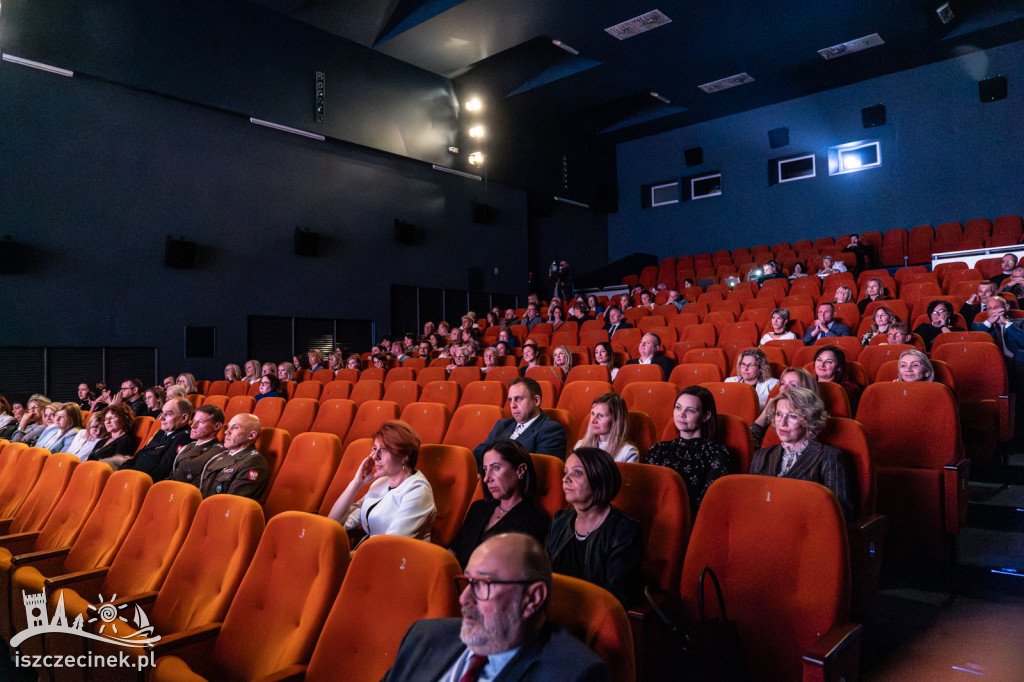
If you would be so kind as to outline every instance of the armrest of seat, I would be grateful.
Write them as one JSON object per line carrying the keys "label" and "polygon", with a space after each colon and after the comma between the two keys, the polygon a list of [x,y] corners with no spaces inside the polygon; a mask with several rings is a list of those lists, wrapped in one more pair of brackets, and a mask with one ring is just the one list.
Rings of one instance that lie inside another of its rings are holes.
{"label": "armrest of seat", "polygon": [[153,651],[156,658],[173,653],[181,649],[203,644],[202,649],[211,649],[214,642],[221,629],[222,622],[214,622],[191,629],[162,636],[160,640],[151,645],[147,645],[147,649]]}
{"label": "armrest of seat", "polygon": [[0,519],[0,535],[8,535],[10,527],[15,517],[8,517],[6,518]]}
{"label": "armrest of seat", "polygon": [[118,606],[132,604],[148,604],[154,602],[158,594],[158,591],[149,591],[119,598],[109,603]]}
{"label": "armrest of seat", "polygon": [[1007,442],[1013,438],[1015,431],[1015,394],[997,395],[997,402],[1000,430],[1000,442]]}
{"label": "armrest of seat", "polygon": [[858,678],[861,642],[863,629],[858,623],[841,623],[820,636],[803,656],[803,682],[824,682],[834,680],[850,680]]}
{"label": "armrest of seat", "polygon": [[945,532],[950,535],[958,535],[960,528],[965,524],[969,497],[967,488],[970,468],[970,459],[963,459],[956,463],[944,466],[943,477],[944,510],[945,522]]}
{"label": "armrest of seat", "polygon": [[36,539],[39,535],[38,531],[27,532],[7,535],[0,537],[0,546],[6,549],[13,555],[23,554],[32,550]]}
{"label": "armrest of seat", "polygon": [[15,566],[20,566],[66,556],[71,549],[68,547],[58,549],[18,554],[11,557],[10,562]]}
{"label": "armrest of seat", "polygon": [[254,682],[302,682],[305,678],[307,665],[303,664],[294,664],[285,668],[258,679]]}
{"label": "armrest of seat", "polygon": [[106,575],[109,570],[108,566],[103,568],[94,569],[47,578],[44,584],[52,592],[57,589],[74,585],[78,588],[77,583],[93,580],[102,580]]}

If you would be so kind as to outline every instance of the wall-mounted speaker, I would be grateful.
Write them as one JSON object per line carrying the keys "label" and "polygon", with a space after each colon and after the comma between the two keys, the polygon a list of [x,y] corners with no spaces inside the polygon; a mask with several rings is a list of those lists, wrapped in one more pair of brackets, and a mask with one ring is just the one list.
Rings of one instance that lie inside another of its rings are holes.
{"label": "wall-mounted speaker", "polygon": [[869,128],[886,125],[886,111],[885,106],[881,104],[871,106],[861,109],[863,128]]}
{"label": "wall-mounted speaker", "polygon": [[164,263],[166,267],[181,269],[191,269],[196,267],[198,248],[195,242],[182,239],[175,239],[170,236],[168,236],[165,246],[165,259]]}
{"label": "wall-mounted speaker", "polygon": [[684,152],[685,162],[687,167],[697,166],[703,164],[703,154],[702,147],[697,147],[686,149]]}
{"label": "wall-mounted speaker", "polygon": [[474,223],[484,225],[492,225],[497,223],[499,210],[492,206],[486,204],[473,202],[471,206],[471,218]]}
{"label": "wall-mounted speaker", "polygon": [[979,88],[979,95],[981,102],[990,102],[1005,99],[1007,95],[1007,80],[1005,76],[996,76],[978,82]]}
{"label": "wall-mounted speaker", "polygon": [[0,274],[19,274],[26,271],[29,258],[28,248],[24,245],[14,241],[9,235],[5,235],[0,241]]}
{"label": "wall-mounted speaker", "polygon": [[319,255],[319,249],[320,237],[319,233],[306,229],[296,228],[294,236],[294,246],[293,248],[295,255],[314,257]]}
{"label": "wall-mounted speaker", "polygon": [[196,326],[185,326],[185,358],[212,358],[216,357],[216,327]]}
{"label": "wall-mounted speaker", "polygon": [[768,136],[770,148],[774,149],[783,147],[789,145],[789,131],[787,127],[781,127],[768,131]]}
{"label": "wall-mounted speaker", "polygon": [[394,224],[394,241],[398,244],[413,246],[418,245],[422,237],[422,231],[414,224],[395,219]]}

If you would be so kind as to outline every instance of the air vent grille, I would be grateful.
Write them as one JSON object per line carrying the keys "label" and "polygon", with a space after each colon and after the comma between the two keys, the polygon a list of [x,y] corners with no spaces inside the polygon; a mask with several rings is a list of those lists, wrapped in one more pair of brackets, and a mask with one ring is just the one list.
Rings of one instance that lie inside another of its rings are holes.
{"label": "air vent grille", "polygon": [[606,32],[620,40],[629,38],[666,24],[673,21],[659,10],[654,10],[605,29]]}
{"label": "air vent grille", "polygon": [[753,82],[755,79],[745,72],[725,78],[697,86],[706,93],[714,93],[748,83]]}

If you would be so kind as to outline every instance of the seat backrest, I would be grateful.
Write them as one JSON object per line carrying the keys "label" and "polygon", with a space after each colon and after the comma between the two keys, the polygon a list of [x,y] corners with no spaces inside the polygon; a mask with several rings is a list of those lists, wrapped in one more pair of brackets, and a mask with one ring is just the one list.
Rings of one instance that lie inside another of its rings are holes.
{"label": "seat backrest", "polygon": [[137,445],[137,450],[142,448],[148,442],[151,435],[157,430],[159,430],[159,423],[155,418],[148,416],[136,416],[133,420],[130,432],[133,436]]}
{"label": "seat backrest", "polygon": [[113,560],[100,590],[101,595],[116,594],[126,595],[158,590],[162,584],[189,530],[201,500],[199,489],[191,484],[173,481],[163,481],[154,484],[147,494],[135,522]]}
{"label": "seat backrest", "polygon": [[252,413],[255,408],[255,397],[244,395],[230,397],[227,405],[224,409],[225,419],[225,425],[237,414]]}
{"label": "seat backrest", "polygon": [[661,367],[652,363],[653,364],[641,364],[627,365],[620,367],[612,384],[615,391],[621,393],[628,384],[635,382],[660,382],[666,379]]}
{"label": "seat backrest", "polygon": [[314,432],[335,434],[340,440],[344,440],[353,421],[358,407],[351,399],[330,399],[321,402],[315,419],[309,430]]}
{"label": "seat backrest", "polygon": [[419,400],[421,389],[420,385],[414,380],[398,380],[390,383],[384,391],[383,400],[396,402],[402,410],[409,404]]}
{"label": "seat backrest", "polygon": [[386,377],[386,372],[383,368],[373,367],[369,367],[361,372],[359,376],[359,382],[366,381],[379,381],[383,383]]}
{"label": "seat backrest", "polygon": [[[721,583],[729,619],[735,621],[750,667],[763,679],[800,679],[803,654],[819,635],[846,621],[850,599],[849,576],[849,553],[845,523],[836,497],[824,486],[801,480],[764,476],[734,475],[722,477],[713,482],[705,495],[691,535],[683,566],[680,593],[691,616],[695,616],[699,575],[705,566],[712,569]],[[718,606],[710,585],[705,585],[708,618],[718,617]]]}
{"label": "seat backrest", "polygon": [[259,418],[261,426],[273,428],[276,427],[285,409],[285,398],[281,397],[265,397],[256,402],[253,414]]}
{"label": "seat backrest", "polygon": [[433,493],[436,511],[431,531],[431,541],[442,547],[448,546],[462,524],[471,502],[478,478],[476,461],[470,448],[455,445],[435,444],[423,444],[420,448],[417,465],[429,482]]}
{"label": "seat backrest", "polygon": [[717,382],[725,380],[722,371],[717,364],[710,363],[681,363],[674,367],[668,381],[680,388],[705,382]]}
{"label": "seat backrest", "polygon": [[663,381],[639,381],[628,385],[620,392],[629,410],[644,412],[652,419],[656,433],[660,435],[672,421],[675,401],[680,388],[675,384]]}
{"label": "seat backrest", "polygon": [[226,410],[229,400],[228,396],[218,394],[216,395],[207,395],[204,401],[204,405],[209,406],[218,406],[222,411]]}
{"label": "seat backrest", "polygon": [[392,401],[372,400],[366,402],[359,406],[348,432],[343,442],[344,446],[359,438],[371,437],[385,421],[397,419],[400,415],[400,410],[398,404]]}
{"label": "seat backrest", "polygon": [[200,669],[208,679],[257,679],[294,664],[308,661],[348,566],[349,546],[347,536],[341,525],[329,519],[311,514],[289,511],[270,519],[251,563],[231,604],[209,658]]}
{"label": "seat backrest", "polygon": [[[438,381],[432,381],[424,385],[420,398],[420,402],[434,402],[444,404],[450,411],[454,412],[458,406],[461,393],[461,389],[457,383],[453,381],[442,380]],[[497,368],[488,372],[488,376],[492,374],[502,368]]]}
{"label": "seat backrest", "polygon": [[31,485],[31,490],[14,516],[10,526],[10,534],[37,531],[43,527],[70,481],[79,461],[77,456],[64,453],[55,453],[46,457],[38,476],[33,483],[25,482],[26,487]]}
{"label": "seat backrest", "polygon": [[439,403],[411,402],[403,409],[401,415],[401,420],[407,422],[419,436],[422,443],[441,443],[451,420],[451,413],[445,405]]}
{"label": "seat backrest", "polygon": [[600,381],[575,381],[564,386],[560,394],[557,408],[568,411],[573,417],[577,425],[588,423],[591,407],[594,399],[607,393],[613,392],[612,383]]}
{"label": "seat backrest", "polygon": [[158,633],[169,634],[222,620],[254,555],[265,525],[262,509],[255,500],[234,495],[213,495],[200,504],[190,529],[149,613],[150,621]]}
{"label": "seat backrest", "polygon": [[[295,398],[306,398],[319,400],[324,389],[325,384],[317,380],[310,380],[301,382],[297,384],[294,394],[290,397]],[[335,380],[332,378],[328,383],[331,383]]]}
{"label": "seat backrest", "polygon": [[623,607],[610,592],[592,583],[565,575],[554,574],[548,606],[548,619],[565,627],[590,648],[609,666],[611,680],[629,682],[635,680],[635,662],[629,622]]}
{"label": "seat backrest", "polygon": [[731,368],[728,365],[727,355],[722,348],[697,348],[686,351],[681,360],[684,363],[704,363],[715,364],[722,372],[723,376],[729,376]]}
{"label": "seat backrest", "polygon": [[958,460],[962,452],[959,418],[953,392],[943,384],[934,382],[885,382],[870,384],[861,395],[856,418],[864,427],[876,466],[927,469],[939,469]]}
{"label": "seat backrest", "polygon": [[444,366],[429,366],[418,371],[416,378],[417,382],[425,388],[427,384],[433,381],[445,381],[447,378],[447,373]]}
{"label": "seat backrest", "polygon": [[291,436],[287,431],[277,428],[262,428],[255,444],[257,450],[267,462],[270,476],[259,501],[260,503],[264,501],[285,459],[292,440]]}
{"label": "seat backrest", "polygon": [[863,367],[871,381],[874,381],[880,367],[886,362],[893,360],[897,360],[902,353],[908,350],[913,350],[913,346],[906,344],[882,344],[878,345],[865,347],[861,352],[858,361]]}
{"label": "seat backrest", "polygon": [[353,387],[349,397],[352,400],[358,405],[371,400],[382,400],[384,392],[383,381],[374,379],[366,379],[360,378],[360,381],[356,383]]}
{"label": "seat backrest", "polygon": [[226,395],[229,397],[243,396],[247,395],[251,386],[249,381],[239,380],[230,382]]}
{"label": "seat backrest", "polygon": [[710,390],[714,398],[717,412],[736,415],[742,419],[749,425],[760,415],[760,402],[754,387],[741,382],[707,382],[700,385]]}
{"label": "seat backrest", "polygon": [[[335,602],[329,614],[309,664],[306,679],[313,679],[381,680],[392,665],[398,648],[408,628],[419,619],[458,616],[460,612],[454,578],[462,571],[453,555],[441,547],[422,541],[401,536],[379,535],[367,539],[354,554]],[[380,585],[387,585],[388,604],[386,617],[365,618],[368,613],[380,613]]]}
{"label": "seat backrest", "polygon": [[664,592],[673,592],[678,583],[690,531],[690,503],[685,483],[675,470],[669,467],[646,464],[616,462],[622,477],[622,485],[612,504],[639,521],[643,550],[642,569],[645,582]]}
{"label": "seat backrest", "polygon": [[459,405],[477,404],[494,405],[500,407],[504,406],[507,395],[507,389],[503,383],[495,381],[474,381],[463,387],[463,392]]}
{"label": "seat backrest", "polygon": [[[373,446],[373,439],[368,437],[355,440],[345,447],[341,460],[335,472],[317,513],[323,516],[328,516],[335,503],[352,479],[361,463],[371,453]],[[356,499],[361,498],[369,488],[369,483],[357,494]]]}
{"label": "seat backrest", "polygon": [[74,543],[97,503],[112,472],[108,464],[87,461],[77,465],[66,487],[42,527],[34,545],[36,551],[71,547]]}
{"label": "seat backrest", "polygon": [[276,427],[288,431],[293,438],[299,434],[310,430],[315,419],[319,406],[318,401],[311,398],[296,398],[288,401]]}
{"label": "seat backrest", "polygon": [[537,479],[533,498],[534,504],[538,511],[545,515],[550,519],[556,512],[566,508],[566,502],[562,485],[564,466],[564,461],[560,458],[549,455],[530,453]]}
{"label": "seat backrest", "polygon": [[49,451],[43,448],[35,447],[16,448],[13,454],[13,460],[5,470],[5,478],[0,489],[0,518],[9,518],[15,515],[31,491],[34,483],[38,478],[46,460],[50,455]]}
{"label": "seat backrest", "polygon": [[407,365],[407,360],[402,367],[396,367],[388,371],[384,381],[385,391],[394,381],[415,381],[416,377],[416,372],[412,367]]}
{"label": "seat backrest", "polygon": [[976,342],[975,341],[946,343],[932,349],[932,358],[946,363],[952,371],[956,387],[956,398],[959,403],[976,402],[993,399],[1008,392],[1007,370],[1000,348],[990,341]]}
{"label": "seat backrest", "polygon": [[[734,473],[748,473],[754,449],[748,423],[736,415],[719,412],[717,416],[717,426],[714,441],[726,447],[732,456],[730,471]],[[679,436],[674,424],[669,424],[662,436],[663,440],[670,440]]]}
{"label": "seat backrest", "polygon": [[500,407],[489,405],[466,405],[455,410],[444,438],[443,443],[449,445],[460,445],[471,450],[485,441],[492,428],[497,421],[506,417],[504,410]]}
{"label": "seat backrest", "polygon": [[351,393],[353,386],[353,382],[339,379],[325,385],[319,399],[321,403],[334,399],[348,399]]}
{"label": "seat backrest", "polygon": [[69,572],[77,572],[110,565],[136,520],[152,483],[149,475],[133,470],[121,470],[111,474],[94,508],[88,517],[64,561],[64,568]]}
{"label": "seat backrest", "polygon": [[216,380],[211,382],[205,393],[208,398],[214,395],[222,395],[226,396],[229,388],[229,382],[225,380]]}
{"label": "seat backrest", "polygon": [[342,449],[341,440],[333,434],[306,432],[293,437],[289,450],[264,504],[265,518],[270,519],[287,510],[309,512],[315,512],[319,509],[341,459]]}
{"label": "seat backrest", "polygon": [[564,383],[569,383],[575,381],[601,381],[610,382],[610,373],[607,367],[601,365],[591,364],[573,365],[566,377]]}

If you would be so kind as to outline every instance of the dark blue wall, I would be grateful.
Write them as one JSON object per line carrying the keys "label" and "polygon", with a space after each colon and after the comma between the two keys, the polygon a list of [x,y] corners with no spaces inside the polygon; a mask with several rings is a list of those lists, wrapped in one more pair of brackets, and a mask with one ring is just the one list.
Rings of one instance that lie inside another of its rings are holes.
{"label": "dark blue wall", "polygon": [[[640,251],[667,256],[848,233],[1024,213],[1024,42],[983,52],[619,145],[617,151],[620,204],[618,213],[609,217],[609,259]],[[649,183],[711,171],[722,171],[723,196],[641,210],[641,187]],[[880,139],[883,167],[832,177],[827,176],[827,147],[864,139]],[[819,176],[811,180],[768,186],[768,160],[801,152],[816,152]],[[1009,96],[1005,100],[984,104],[979,101],[977,81],[1001,73],[1009,78]],[[863,128],[861,108],[884,103],[888,121],[884,127]],[[767,131],[788,126],[791,144],[781,149],[769,149]],[[687,169],[683,150],[701,145],[704,164]],[[729,97],[729,91],[709,96]]]}

